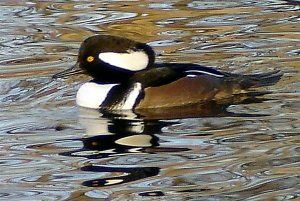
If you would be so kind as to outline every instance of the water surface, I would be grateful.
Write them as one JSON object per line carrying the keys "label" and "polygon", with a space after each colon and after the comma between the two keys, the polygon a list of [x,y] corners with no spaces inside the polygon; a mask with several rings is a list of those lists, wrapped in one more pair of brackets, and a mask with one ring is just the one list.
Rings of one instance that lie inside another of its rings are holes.
{"label": "water surface", "polygon": [[[299,129],[300,125],[300,86],[299,82],[300,56],[300,1],[294,1],[153,1],[72,1],[64,2],[58,1],[0,1],[0,105],[1,110],[0,137],[0,199],[5,200],[200,200],[288,200],[299,199],[300,163]],[[276,68],[285,73],[281,81],[275,85],[261,90],[271,92],[256,99],[222,107],[216,107],[208,112],[190,116],[171,116],[155,119],[127,118],[117,118],[76,107],[74,99],[78,87],[90,78],[83,76],[62,80],[52,80],[51,75],[74,64],[80,42],[89,36],[100,33],[121,36],[148,43],[156,49],[158,62],[188,62],[217,67],[222,70],[237,73],[250,73],[263,72]]]}

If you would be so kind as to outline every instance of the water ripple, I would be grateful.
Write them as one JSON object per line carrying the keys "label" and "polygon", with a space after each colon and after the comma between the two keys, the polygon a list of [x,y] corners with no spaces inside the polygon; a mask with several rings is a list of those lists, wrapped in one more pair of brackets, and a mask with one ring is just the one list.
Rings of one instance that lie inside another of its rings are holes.
{"label": "water ripple", "polygon": [[101,13],[97,12],[92,12],[88,13],[88,15],[85,13],[84,15],[83,13],[75,14],[67,18],[66,19],[63,15],[62,17],[65,23],[68,24],[73,25],[85,23],[83,24],[88,25],[96,25],[108,23],[113,21],[124,20],[132,18],[136,16],[138,14],[132,13],[117,12],[113,11],[114,12],[108,11],[101,11]]}
{"label": "water ripple", "polygon": [[[299,30],[299,1],[209,1],[173,1],[169,2],[115,1],[56,1],[0,1],[0,8],[0,121],[0,185],[0,199],[11,200],[88,200],[95,199],[118,200],[286,200],[299,198],[299,120]],[[208,117],[152,121],[137,119],[130,121],[105,116],[94,110],[92,115],[81,115],[77,110],[74,100],[78,87],[89,78],[81,77],[64,80],[52,80],[51,75],[74,64],[81,41],[96,33],[123,36],[150,43],[158,54],[157,61],[171,61],[195,63],[217,67],[222,70],[237,73],[262,72],[277,68],[285,73],[281,81],[265,89],[272,93],[263,95],[260,101],[229,106],[223,114],[214,114]]]}
{"label": "water ripple", "polygon": [[33,189],[33,188],[29,190],[27,189],[18,188],[18,189],[2,188],[0,191],[0,199],[11,200],[15,200],[20,199],[25,200],[44,200],[46,196],[47,198],[47,200],[58,200],[67,198],[70,195],[68,194],[70,193],[57,190],[50,190],[46,188]]}

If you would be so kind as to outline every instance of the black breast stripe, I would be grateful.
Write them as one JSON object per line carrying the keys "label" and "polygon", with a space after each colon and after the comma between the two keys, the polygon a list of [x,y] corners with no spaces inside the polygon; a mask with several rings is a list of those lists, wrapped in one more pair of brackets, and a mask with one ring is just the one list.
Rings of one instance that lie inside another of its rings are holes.
{"label": "black breast stripe", "polygon": [[[123,109],[122,107],[133,91],[136,83],[122,83],[122,84],[114,86],[109,92],[106,97],[102,104],[99,106],[104,110],[109,110],[113,109],[116,110]],[[144,94],[144,92],[142,88],[139,92],[139,93],[134,101],[133,108],[130,109],[133,109],[134,107],[139,101]]]}

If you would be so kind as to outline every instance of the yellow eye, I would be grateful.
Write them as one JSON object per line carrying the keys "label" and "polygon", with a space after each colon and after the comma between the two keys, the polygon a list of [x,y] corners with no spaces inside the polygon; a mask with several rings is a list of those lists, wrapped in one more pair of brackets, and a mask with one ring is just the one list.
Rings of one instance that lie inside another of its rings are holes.
{"label": "yellow eye", "polygon": [[86,62],[93,62],[94,61],[94,57],[92,56],[88,56],[86,60],[88,61]]}

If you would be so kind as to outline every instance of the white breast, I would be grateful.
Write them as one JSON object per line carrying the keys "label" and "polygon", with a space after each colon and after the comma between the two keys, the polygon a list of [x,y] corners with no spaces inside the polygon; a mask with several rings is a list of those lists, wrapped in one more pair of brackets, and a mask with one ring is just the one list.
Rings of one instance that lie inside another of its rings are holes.
{"label": "white breast", "polygon": [[99,107],[103,102],[107,96],[107,95],[112,88],[118,84],[99,84],[91,82],[86,82],[88,83],[83,84],[78,91],[76,97],[76,104],[83,107],[95,109],[99,108]]}

